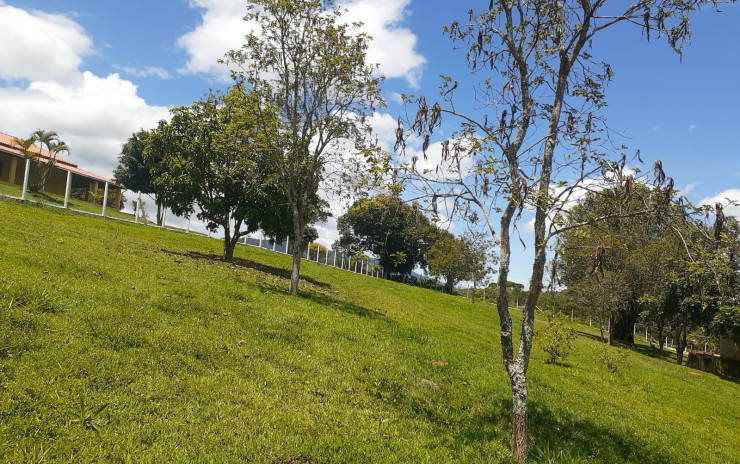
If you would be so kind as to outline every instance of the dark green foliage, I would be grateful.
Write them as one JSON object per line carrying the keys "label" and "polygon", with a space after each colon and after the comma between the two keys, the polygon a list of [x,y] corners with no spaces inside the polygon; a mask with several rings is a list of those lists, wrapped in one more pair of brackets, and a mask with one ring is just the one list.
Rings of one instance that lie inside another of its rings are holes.
{"label": "dark green foliage", "polygon": [[423,214],[417,207],[408,205],[396,196],[380,195],[370,199],[362,199],[355,202],[345,215],[338,218],[337,226],[340,234],[338,245],[343,250],[368,251],[379,257],[380,264],[387,275],[399,274],[408,276],[416,266],[427,267],[426,253],[438,237],[443,234]]}

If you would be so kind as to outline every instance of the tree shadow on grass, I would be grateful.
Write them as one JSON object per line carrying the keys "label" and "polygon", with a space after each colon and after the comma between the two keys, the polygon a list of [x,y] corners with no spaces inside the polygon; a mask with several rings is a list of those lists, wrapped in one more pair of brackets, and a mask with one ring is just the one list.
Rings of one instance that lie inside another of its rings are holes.
{"label": "tree shadow on grass", "polygon": [[[172,250],[162,249],[163,252],[196,260],[202,260],[212,262],[221,262],[235,266],[250,269],[269,274],[279,278],[289,280],[291,276],[291,270],[268,265],[243,258],[236,257],[230,262],[225,262],[221,256],[213,254],[194,251],[181,252]],[[318,281],[310,277],[301,275],[301,280],[321,288],[331,288],[331,285],[325,282]]]}
{"label": "tree shadow on grass", "polygon": [[[332,288],[330,284],[305,276],[301,276],[301,281],[306,283],[315,288],[302,289],[297,296],[321,305],[333,308],[341,312],[367,318],[386,319],[386,316],[379,312],[345,301],[330,296],[324,293]],[[289,280],[291,275],[290,270],[268,265],[243,258],[234,257],[229,264],[233,266],[249,269],[272,275],[281,279]],[[196,260],[203,260],[211,262],[224,262],[222,257],[212,254],[193,251],[184,252],[162,249],[163,252]],[[268,291],[285,293],[285,286],[266,282],[259,282],[259,288]]]}
{"label": "tree shadow on grass", "polygon": [[[573,417],[562,412],[556,412],[537,402],[530,402],[529,413],[530,426],[529,441],[530,463],[568,462],[626,463],[624,462],[666,464],[675,462],[675,456],[667,455],[668,443],[663,450],[650,448],[639,439],[585,419]],[[461,414],[458,418],[452,418],[442,409],[433,406],[428,402],[414,404],[411,409],[419,416],[433,423],[444,425],[449,430],[459,430],[452,442],[475,447],[476,443],[495,441],[510,443],[511,417],[511,401],[499,397],[490,401],[490,406],[480,409],[472,415]]]}

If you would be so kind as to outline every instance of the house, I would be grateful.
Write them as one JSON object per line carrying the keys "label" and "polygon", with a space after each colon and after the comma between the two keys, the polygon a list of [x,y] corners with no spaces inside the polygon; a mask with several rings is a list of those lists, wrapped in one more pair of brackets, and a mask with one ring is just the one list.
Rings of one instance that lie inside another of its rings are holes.
{"label": "house", "polygon": [[[122,187],[111,180],[84,170],[64,157],[57,155],[55,159],[55,165],[47,182],[44,187],[44,192],[65,196],[68,186],[73,197],[91,201],[98,196],[98,191],[104,189],[107,183],[109,190],[109,198],[113,198],[113,205],[120,205]],[[0,182],[22,186],[24,182],[26,160],[21,150],[15,143],[15,137],[4,133],[0,132]],[[34,179],[40,163],[47,162],[54,157],[51,153],[37,146],[32,150],[41,152],[31,160],[29,177]]]}

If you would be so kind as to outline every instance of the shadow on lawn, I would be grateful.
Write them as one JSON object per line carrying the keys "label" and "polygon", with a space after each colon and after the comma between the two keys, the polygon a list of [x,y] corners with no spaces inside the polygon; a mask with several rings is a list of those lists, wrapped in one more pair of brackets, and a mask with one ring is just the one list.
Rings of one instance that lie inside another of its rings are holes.
{"label": "shadow on lawn", "polygon": [[[302,275],[300,280],[316,288],[315,292],[310,289],[302,289],[298,296],[318,304],[334,308],[342,312],[368,318],[387,318],[383,314],[349,302],[334,298],[321,292],[332,288],[330,284]],[[254,270],[271,275],[289,281],[291,274],[291,270],[268,265],[243,258],[234,257],[230,265]],[[186,257],[190,259],[223,262],[223,258],[217,255],[193,251],[183,252],[163,249],[162,251],[169,254]],[[266,290],[281,292],[285,292],[286,287],[263,282],[259,286]]]}
{"label": "shadow on lawn", "polygon": [[[291,275],[291,270],[268,265],[239,257],[234,257],[232,261],[228,264],[239,267],[246,268],[273,275],[276,277],[289,280]],[[197,260],[202,260],[212,262],[216,261],[220,262],[224,262],[222,257],[214,254],[191,251],[184,252],[162,249],[163,252],[173,255],[181,256]],[[324,288],[332,288],[328,283],[318,281],[310,277],[301,275],[301,280],[317,287]]]}
{"label": "shadow on lawn", "polygon": [[[646,445],[635,438],[612,429],[597,425],[588,420],[574,418],[560,412],[556,413],[541,404],[531,402],[529,410],[530,426],[529,442],[531,462],[541,463],[556,462],[576,462],[623,463],[625,462],[667,464],[674,462],[675,456],[669,456],[654,450],[648,450]],[[510,401],[499,398],[493,401],[492,406],[461,422],[454,428],[460,431],[457,439],[461,442],[470,443],[481,441],[510,441],[511,419],[511,405]]]}

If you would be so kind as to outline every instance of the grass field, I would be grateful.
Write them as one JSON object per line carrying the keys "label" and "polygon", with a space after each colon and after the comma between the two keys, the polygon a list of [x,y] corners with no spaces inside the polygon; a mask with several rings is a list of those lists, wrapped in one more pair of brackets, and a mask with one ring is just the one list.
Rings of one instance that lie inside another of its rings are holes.
{"label": "grass field", "polygon": [[[509,383],[501,363],[495,309],[489,305],[304,262],[301,297],[286,294],[290,257],[254,248],[237,247],[235,264],[219,261],[221,241],[132,224],[80,216],[44,207],[0,202],[0,462],[23,463],[177,462],[304,463],[506,463],[509,455]],[[547,364],[536,340],[529,378],[532,456],[536,462],[639,463],[740,463],[740,384],[671,364],[645,348],[635,351],[606,347],[585,336],[574,341],[575,350],[564,366]],[[604,348],[626,354],[614,374],[598,358]]]}
{"label": "grass field", "polygon": [[[27,199],[37,202],[62,207],[64,204],[64,196],[49,193],[35,192],[27,191]],[[75,198],[70,198],[68,205],[70,209],[82,211],[97,214],[102,214],[102,206]],[[14,184],[0,182],[0,194],[21,198],[22,193],[22,187]],[[108,207],[106,210],[106,216],[111,217],[133,220],[133,215],[124,213],[113,208]]]}

